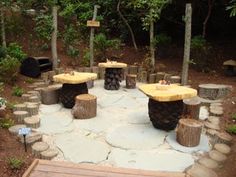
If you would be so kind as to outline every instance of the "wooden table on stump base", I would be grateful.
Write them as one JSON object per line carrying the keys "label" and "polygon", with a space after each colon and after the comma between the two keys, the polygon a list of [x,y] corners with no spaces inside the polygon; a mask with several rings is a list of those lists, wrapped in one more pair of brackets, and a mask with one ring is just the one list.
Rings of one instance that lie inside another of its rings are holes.
{"label": "wooden table on stump base", "polygon": [[154,127],[160,129],[168,131],[171,130],[175,129],[176,125],[177,125],[181,115],[183,111],[183,99],[189,98],[193,97],[197,95],[197,91],[194,89],[189,88],[181,86],[178,86],[174,84],[169,85],[153,84],[144,84],[139,87],[139,89],[149,97],[148,109],[150,120],[151,120]]}
{"label": "wooden table on stump base", "polygon": [[110,62],[103,63],[99,63],[99,67],[105,68],[105,77],[104,88],[107,90],[118,90],[120,87],[120,82],[121,82],[123,77],[122,74],[122,68],[128,67],[126,66],[128,65],[124,63],[120,63],[113,61],[108,61]]}
{"label": "wooden table on stump base", "polygon": [[88,90],[86,82],[89,81],[94,80],[97,78],[97,74],[93,73],[87,73],[71,72],[71,73],[55,75],[53,78],[55,82],[58,82],[63,83],[62,89],[61,89],[59,98],[62,103],[64,107],[68,108],[72,108],[75,104],[75,97],[78,95],[83,94],[87,94],[88,92]]}

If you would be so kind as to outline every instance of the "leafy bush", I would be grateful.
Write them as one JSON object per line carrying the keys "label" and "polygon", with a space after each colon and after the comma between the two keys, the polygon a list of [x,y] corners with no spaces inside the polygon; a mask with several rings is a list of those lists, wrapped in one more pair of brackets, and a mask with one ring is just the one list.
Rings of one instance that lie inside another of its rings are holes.
{"label": "leafy bush", "polygon": [[97,35],[96,35],[94,39],[94,45],[97,55],[98,58],[101,59],[107,59],[107,52],[109,48],[116,49],[118,49],[120,46],[120,41],[116,39],[112,40],[106,39],[108,38],[104,35],[106,34],[101,33]]}
{"label": "leafy bush", "polygon": [[19,60],[21,62],[25,59],[27,55],[23,52],[22,47],[15,43],[10,43],[6,50],[7,51],[7,55],[8,55]]}
{"label": "leafy bush", "polygon": [[20,65],[20,64],[19,60],[13,57],[7,56],[7,57],[1,60],[0,63],[0,81],[2,81],[8,83],[14,83],[12,82],[16,81]]}
{"label": "leafy bush", "polygon": [[5,107],[6,103],[7,103],[5,99],[0,97],[0,108]]}
{"label": "leafy bush", "polygon": [[15,157],[11,157],[7,159],[7,162],[11,169],[16,170],[20,169],[23,165],[24,163],[25,162],[21,159]]}
{"label": "leafy bush", "polygon": [[72,46],[69,46],[67,50],[67,53],[73,60],[72,64],[74,65],[78,64],[79,52],[80,51]]}
{"label": "leafy bush", "polygon": [[6,129],[7,129],[14,125],[14,121],[12,119],[6,118],[4,119],[0,119],[0,127]]}
{"label": "leafy bush", "polygon": [[236,120],[236,114],[235,112],[232,116],[232,119],[235,120]]}
{"label": "leafy bush", "polygon": [[157,46],[158,48],[159,44],[161,46],[165,46],[170,44],[172,40],[171,37],[164,33],[160,33],[162,34],[156,35],[157,36],[153,39],[155,40],[153,41],[156,47]]}
{"label": "leafy bush", "polygon": [[212,67],[214,62],[213,60],[214,56],[211,54],[213,54],[211,45],[201,36],[196,36],[192,38],[191,43],[191,61],[193,61],[189,64],[193,64],[192,66],[197,70],[201,71],[202,72],[208,72],[210,71]]}
{"label": "leafy bush", "polygon": [[63,41],[66,48],[67,50],[68,48],[68,46],[74,46],[72,45],[76,44],[78,37],[78,32],[73,25],[69,24],[71,25],[66,25],[65,30],[63,34]]}
{"label": "leafy bush", "polygon": [[5,58],[7,53],[6,48],[5,48],[2,46],[0,46],[0,59],[3,58]]}
{"label": "leafy bush", "polygon": [[28,78],[24,81],[29,84],[31,84],[35,81],[33,79],[29,77],[30,78]]}
{"label": "leafy bush", "polygon": [[236,125],[232,125],[227,128],[227,132],[231,133],[236,134]]}
{"label": "leafy bush", "polygon": [[81,64],[84,66],[89,66],[90,62],[90,52],[87,48],[85,52],[85,53],[82,59]]}
{"label": "leafy bush", "polygon": [[12,95],[14,96],[21,97],[24,92],[24,91],[21,87],[17,86],[16,86],[12,88]]}

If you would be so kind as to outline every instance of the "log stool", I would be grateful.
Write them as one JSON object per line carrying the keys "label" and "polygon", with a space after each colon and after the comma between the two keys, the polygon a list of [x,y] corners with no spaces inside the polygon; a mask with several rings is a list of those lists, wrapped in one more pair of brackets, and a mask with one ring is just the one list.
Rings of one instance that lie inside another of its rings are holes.
{"label": "log stool", "polygon": [[199,98],[198,97],[194,97],[189,99],[185,99],[183,100],[184,106],[184,113],[183,113],[184,115],[189,117],[190,118],[197,119],[198,121],[199,117],[200,109],[200,104],[201,102]]}
{"label": "log stool", "polygon": [[45,88],[41,90],[41,96],[42,104],[49,105],[53,104],[57,104],[59,101],[59,93],[60,89],[56,88]]}
{"label": "log stool", "polygon": [[200,141],[201,134],[202,128],[202,123],[196,120],[192,119],[180,119],[178,125],[176,137],[177,138],[177,142],[182,145],[188,147],[194,147],[198,145],[199,145]]}
{"label": "log stool", "polygon": [[77,119],[86,119],[96,117],[97,109],[97,97],[93,95],[89,94],[81,94],[76,97],[76,103],[72,110],[72,115]]}
{"label": "log stool", "polygon": [[128,74],[127,76],[126,74],[126,88],[131,89],[137,88],[136,87],[136,79],[137,75],[132,74]]}

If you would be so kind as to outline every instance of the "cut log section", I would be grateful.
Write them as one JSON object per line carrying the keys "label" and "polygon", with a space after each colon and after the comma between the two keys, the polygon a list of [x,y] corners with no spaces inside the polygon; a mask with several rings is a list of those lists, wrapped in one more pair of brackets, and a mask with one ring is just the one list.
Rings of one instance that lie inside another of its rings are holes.
{"label": "cut log section", "polygon": [[218,125],[220,124],[220,117],[214,116],[209,116],[207,119],[210,123]]}
{"label": "cut log section", "polygon": [[181,77],[179,76],[171,76],[170,78],[170,82],[173,84],[180,84],[181,82]]}
{"label": "cut log section", "polygon": [[128,73],[132,75],[137,75],[138,71],[138,66],[134,65],[130,65],[128,68]]}
{"label": "cut log section", "polygon": [[104,87],[106,90],[118,90],[120,87],[120,83],[122,80],[122,69],[120,68],[106,68],[105,74],[105,78]]}
{"label": "cut log section", "polygon": [[26,107],[29,114],[29,116],[37,115],[38,113],[39,108],[38,105],[30,104],[28,105],[26,106],[28,107]]}
{"label": "cut log section", "polygon": [[229,154],[231,150],[231,149],[228,145],[220,143],[221,144],[216,144],[214,145],[214,149],[220,152],[221,153],[225,154]]}
{"label": "cut log section", "polygon": [[232,86],[227,85],[211,84],[202,84],[200,85],[199,86],[199,96],[202,98],[208,99],[212,100],[223,99],[231,92]]}
{"label": "cut log section", "polygon": [[14,104],[13,111],[26,111],[26,105],[24,104],[16,104],[15,106]]}
{"label": "cut log section", "polygon": [[23,124],[19,124],[17,125],[12,126],[8,129],[9,131],[9,132],[15,135],[17,135],[19,131],[19,129],[24,128],[27,126]]}
{"label": "cut log section", "polygon": [[48,83],[49,79],[49,73],[48,72],[45,72],[41,73],[41,79],[46,83]]}
{"label": "cut log section", "polygon": [[199,145],[201,136],[202,128],[202,123],[196,120],[192,119],[180,119],[178,124],[176,136],[177,140],[178,143],[184,146],[189,147],[194,147],[198,145]]}
{"label": "cut log section", "polygon": [[95,66],[92,67],[92,72],[97,74],[98,76],[99,72],[99,67]]}
{"label": "cut log section", "polygon": [[56,88],[44,88],[43,90],[42,88],[41,95],[42,104],[49,105],[53,104],[57,104],[59,101],[59,93],[60,89]]}
{"label": "cut log section", "polygon": [[23,94],[22,97],[23,101],[28,102],[30,97],[33,95],[30,94]]}
{"label": "cut log section", "polygon": [[56,74],[60,74],[64,73],[64,69],[62,68],[56,68],[54,69]]}
{"label": "cut log section", "polygon": [[217,143],[221,143],[229,145],[231,145],[233,137],[229,134],[225,132],[220,132],[216,133],[216,141]]}
{"label": "cut log section", "polygon": [[28,118],[28,114],[29,115],[27,111],[14,111],[13,113],[14,119],[16,123],[24,123],[24,120],[27,116]]}
{"label": "cut log section", "polygon": [[136,79],[137,75],[128,74],[126,77],[126,88],[131,89],[137,88],[136,87]]}
{"label": "cut log section", "polygon": [[203,158],[198,161],[199,163],[200,164],[208,168],[213,169],[217,168],[219,166],[218,163],[214,160],[210,158],[205,157]]}
{"label": "cut log section", "polygon": [[148,81],[148,83],[155,83],[156,81],[156,74],[149,74]]}
{"label": "cut log section", "polygon": [[[32,132],[28,135],[26,135],[26,144],[32,144],[39,141],[42,141],[42,134],[38,133],[40,132],[33,132],[35,131]],[[20,135],[18,136],[21,143],[24,143],[24,139],[22,135]]]}
{"label": "cut log section", "polygon": [[211,150],[209,153],[209,157],[214,160],[220,163],[221,163],[227,159],[227,158],[228,157],[223,154],[215,150]]}
{"label": "cut log section", "polygon": [[49,145],[47,143],[43,142],[37,142],[33,144],[32,147],[32,152],[37,158],[41,158],[41,152],[46,151],[49,147]]}
{"label": "cut log section", "polygon": [[148,76],[147,71],[142,71],[141,74],[140,78],[140,82],[145,83],[147,82],[147,76],[148,78],[147,74]]}
{"label": "cut log section", "polygon": [[219,130],[220,130],[220,128],[219,124],[217,124],[206,121],[204,124],[206,128],[210,129]]}
{"label": "cut log section", "polygon": [[56,72],[54,71],[50,71],[48,72],[49,74],[48,79],[49,77],[49,83],[53,83],[53,76],[57,75],[56,74]]}
{"label": "cut log section", "polygon": [[187,174],[191,176],[192,177],[218,177],[218,175],[213,170],[208,168],[196,163],[196,164],[193,165],[187,172]]}
{"label": "cut log section", "polygon": [[32,91],[28,91],[27,94],[29,94],[33,96],[38,96],[40,99],[40,92],[35,90],[30,90]]}
{"label": "cut log section", "polygon": [[30,96],[29,98],[29,102],[38,102],[36,103],[40,102],[40,98],[37,96]]}
{"label": "cut log section", "polygon": [[47,149],[46,151],[41,152],[41,159],[50,160],[57,156],[58,155],[58,151],[54,149],[49,149],[51,148]]}
{"label": "cut log section", "polygon": [[212,107],[214,108],[210,108],[210,115],[215,116],[222,116],[223,114],[223,108],[219,107]]}
{"label": "cut log section", "polygon": [[99,68],[99,77],[100,79],[104,79],[105,77],[105,68]]}
{"label": "cut log section", "polygon": [[33,116],[31,117],[27,117],[24,119],[24,123],[25,123],[27,127],[34,128],[36,129],[40,127],[40,118],[37,116]]}
{"label": "cut log section", "polygon": [[86,119],[96,117],[97,109],[97,100],[96,96],[88,94],[81,94],[83,95],[78,95],[76,98],[76,103],[72,110],[72,115],[77,119]]}
{"label": "cut log section", "polygon": [[195,98],[185,99],[183,100],[184,106],[184,113],[183,113],[184,115],[189,117],[190,118],[197,119],[197,120],[199,119],[200,107],[201,102],[200,101],[198,98],[199,97],[193,97]]}

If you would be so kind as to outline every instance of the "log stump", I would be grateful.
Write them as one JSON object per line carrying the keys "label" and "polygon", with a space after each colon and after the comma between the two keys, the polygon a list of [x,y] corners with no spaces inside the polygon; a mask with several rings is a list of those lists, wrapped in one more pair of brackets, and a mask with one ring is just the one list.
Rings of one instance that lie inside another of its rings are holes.
{"label": "log stump", "polygon": [[198,145],[199,145],[200,141],[201,134],[202,130],[202,125],[199,121],[192,119],[180,119],[179,121],[176,135],[177,141],[180,144],[187,147],[194,147]]}
{"label": "log stump", "polygon": [[42,104],[49,105],[53,104],[57,104],[59,101],[59,93],[60,89],[56,88],[44,88],[43,90],[42,88],[41,95]]}
{"label": "log stump", "polygon": [[201,101],[197,98],[199,97],[193,97],[195,98],[185,99],[183,101],[184,105],[184,109],[183,113],[184,115],[197,120],[199,119],[200,107]]}
{"label": "log stump", "polygon": [[145,83],[147,82],[147,76],[148,78],[147,74],[148,76],[147,71],[142,71],[141,74],[140,78],[140,82]]}
{"label": "log stump", "polygon": [[230,153],[231,149],[228,145],[220,143],[219,144],[215,144],[214,147],[214,149],[223,154],[227,154],[226,155]]}
{"label": "log stump", "polygon": [[200,164],[206,167],[211,169],[215,169],[219,166],[218,163],[214,160],[210,158],[204,157],[206,158],[203,158],[198,161],[199,163]]}
{"label": "log stump", "polygon": [[46,83],[48,83],[49,79],[49,72],[44,72],[42,73],[41,74],[41,79]]}
{"label": "log stump", "polygon": [[19,124],[24,123],[24,120],[27,116],[28,118],[28,114],[29,115],[27,111],[14,111],[13,113],[14,119],[16,123],[21,123]]}
{"label": "log stump", "polygon": [[233,138],[231,135],[225,132],[219,132],[215,134],[216,138],[216,143],[221,143],[229,145],[231,145]]}
{"label": "log stump", "polygon": [[164,77],[166,73],[164,72],[157,72],[156,75],[156,83],[159,83],[160,80],[164,80]]}
{"label": "log stump", "polygon": [[37,115],[38,113],[39,108],[38,105],[30,104],[28,106],[27,104],[26,110],[27,108],[27,112],[29,113],[29,116]]}
{"label": "log stump", "polygon": [[24,120],[24,122],[27,127],[34,128],[36,129],[40,127],[40,118],[37,116],[34,116],[30,117],[26,117]]}
{"label": "log stump", "polygon": [[46,151],[41,152],[41,159],[50,160],[57,156],[58,155],[58,151],[54,149],[49,149],[51,148],[47,149]]}
{"label": "log stump", "polygon": [[227,85],[211,84],[203,84],[199,85],[199,95],[202,99],[203,98],[211,100],[214,100],[223,99],[231,92],[232,86]]}
{"label": "log stump", "polygon": [[218,177],[218,176],[215,171],[214,171],[211,169],[201,165],[197,163],[196,163],[188,170],[186,171],[188,172],[186,172],[188,176],[190,175],[192,177]]}
{"label": "log stump", "polygon": [[53,76],[57,75],[56,74],[56,72],[54,71],[49,71],[48,74],[49,72],[48,80],[49,78],[49,83],[53,83]]}
{"label": "log stump", "polygon": [[43,142],[37,142],[33,144],[32,147],[32,152],[37,158],[41,158],[41,152],[46,151],[49,147],[49,145],[47,143]]}
{"label": "log stump", "polygon": [[30,96],[29,98],[29,102],[37,102],[37,103],[42,101],[40,100],[39,96]]}
{"label": "log stump", "polygon": [[99,70],[99,77],[100,79],[104,79],[105,77],[105,68],[100,67]]}
{"label": "log stump", "polygon": [[170,82],[173,84],[180,84],[181,82],[181,77],[179,76],[171,76],[170,78]]}
{"label": "log stump", "polygon": [[30,97],[33,95],[29,94],[24,94],[20,97],[22,97],[23,101],[28,102]]}
{"label": "log stump", "polygon": [[120,87],[120,83],[122,80],[122,68],[106,68],[105,73],[105,77],[104,88],[107,90],[118,90]]}
{"label": "log stump", "polygon": [[137,75],[138,71],[138,66],[134,65],[130,65],[128,68],[128,73],[132,75]]}
{"label": "log stump", "polygon": [[149,74],[148,81],[148,83],[155,83],[156,81],[156,74]]}
{"label": "log stump", "polygon": [[24,104],[16,104],[15,106],[14,104],[13,111],[26,111],[26,105]]}
{"label": "log stump", "polygon": [[77,119],[87,119],[91,118],[96,117],[97,109],[97,97],[93,95],[89,94],[81,94],[83,95],[78,95],[76,98],[76,103],[72,110],[72,115]]}
{"label": "log stump", "polygon": [[[33,144],[35,142],[42,141],[42,134],[38,132],[33,131],[28,135],[26,137],[26,144]],[[18,135],[19,139],[21,143],[24,143],[24,139],[22,135]]]}
{"label": "log stump", "polygon": [[209,157],[214,160],[220,163],[221,163],[227,159],[227,156],[216,150],[211,150],[209,153]]}
{"label": "log stump", "polygon": [[26,128],[26,125],[22,124],[19,124],[12,126],[8,129],[10,133],[12,133],[14,135],[18,135],[19,129],[24,128]]}
{"label": "log stump", "polygon": [[126,76],[126,88],[131,89],[132,89],[136,88],[136,79],[137,75],[129,74]]}

